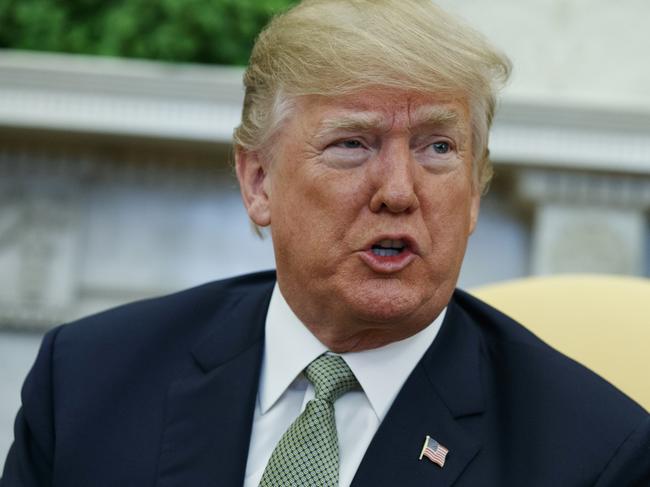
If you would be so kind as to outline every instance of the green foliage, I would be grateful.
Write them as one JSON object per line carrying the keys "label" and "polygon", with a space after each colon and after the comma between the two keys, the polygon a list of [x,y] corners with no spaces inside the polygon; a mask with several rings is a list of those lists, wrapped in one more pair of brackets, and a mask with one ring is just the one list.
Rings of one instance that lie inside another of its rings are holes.
{"label": "green foliage", "polygon": [[285,10],[298,0],[0,0],[0,47],[8,48],[144,58],[182,62],[246,65],[256,35],[275,13]]}

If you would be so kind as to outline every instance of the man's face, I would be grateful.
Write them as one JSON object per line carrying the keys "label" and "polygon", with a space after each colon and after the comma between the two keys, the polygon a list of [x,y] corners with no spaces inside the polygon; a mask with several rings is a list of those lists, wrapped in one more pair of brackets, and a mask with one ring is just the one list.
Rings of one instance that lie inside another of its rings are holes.
{"label": "man's face", "polygon": [[280,289],[295,313],[323,342],[342,351],[371,348],[412,335],[430,323],[447,304],[455,286],[468,239],[476,224],[480,199],[472,175],[471,123],[467,103],[463,97],[433,97],[399,91],[367,91],[353,96],[301,98],[267,154],[249,154],[238,157],[238,172],[250,217],[259,225],[271,225]]}

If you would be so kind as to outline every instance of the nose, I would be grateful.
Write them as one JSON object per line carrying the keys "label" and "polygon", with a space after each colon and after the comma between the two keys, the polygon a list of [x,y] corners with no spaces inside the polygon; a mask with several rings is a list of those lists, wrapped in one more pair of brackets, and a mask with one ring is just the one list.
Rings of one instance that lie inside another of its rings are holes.
{"label": "nose", "polygon": [[417,168],[411,156],[410,147],[403,147],[387,148],[379,154],[375,164],[371,164],[373,173],[371,176],[375,183],[375,190],[370,202],[370,211],[375,212],[387,211],[391,213],[409,213],[420,207],[415,187],[416,183],[415,174]]}

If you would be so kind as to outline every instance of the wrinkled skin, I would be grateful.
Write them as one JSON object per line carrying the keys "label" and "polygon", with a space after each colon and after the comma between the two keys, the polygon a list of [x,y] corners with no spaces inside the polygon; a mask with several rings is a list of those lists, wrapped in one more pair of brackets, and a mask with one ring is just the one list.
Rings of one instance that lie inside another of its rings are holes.
{"label": "wrinkled skin", "polygon": [[[363,92],[349,97],[299,97],[295,109],[265,152],[237,150],[237,172],[249,217],[259,226],[271,225],[280,290],[295,313],[319,340],[336,352],[361,351],[410,337],[431,323],[448,303],[457,280],[469,236],[477,223],[480,198],[472,173],[471,123],[467,101],[462,97],[438,97],[387,90]],[[397,257],[376,256],[371,250],[372,245],[385,238],[400,240],[406,247]]]}

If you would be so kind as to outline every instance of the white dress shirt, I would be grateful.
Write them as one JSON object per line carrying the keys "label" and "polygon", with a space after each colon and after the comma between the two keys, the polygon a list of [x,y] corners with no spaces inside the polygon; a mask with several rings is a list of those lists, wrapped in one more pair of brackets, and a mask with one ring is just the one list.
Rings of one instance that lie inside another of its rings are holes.
{"label": "white dress shirt", "polygon": [[[273,450],[286,430],[304,409],[308,401],[314,397],[313,387],[302,373],[303,369],[318,356],[329,350],[305,327],[287,304],[276,282],[266,318],[264,352],[245,477],[244,487],[257,487]],[[432,324],[411,337],[376,349],[341,354],[363,389],[344,394],[335,402],[335,414],[340,452],[339,483],[341,487],[349,486],[372,438],[410,373],[436,337],[445,315],[446,307]]]}

